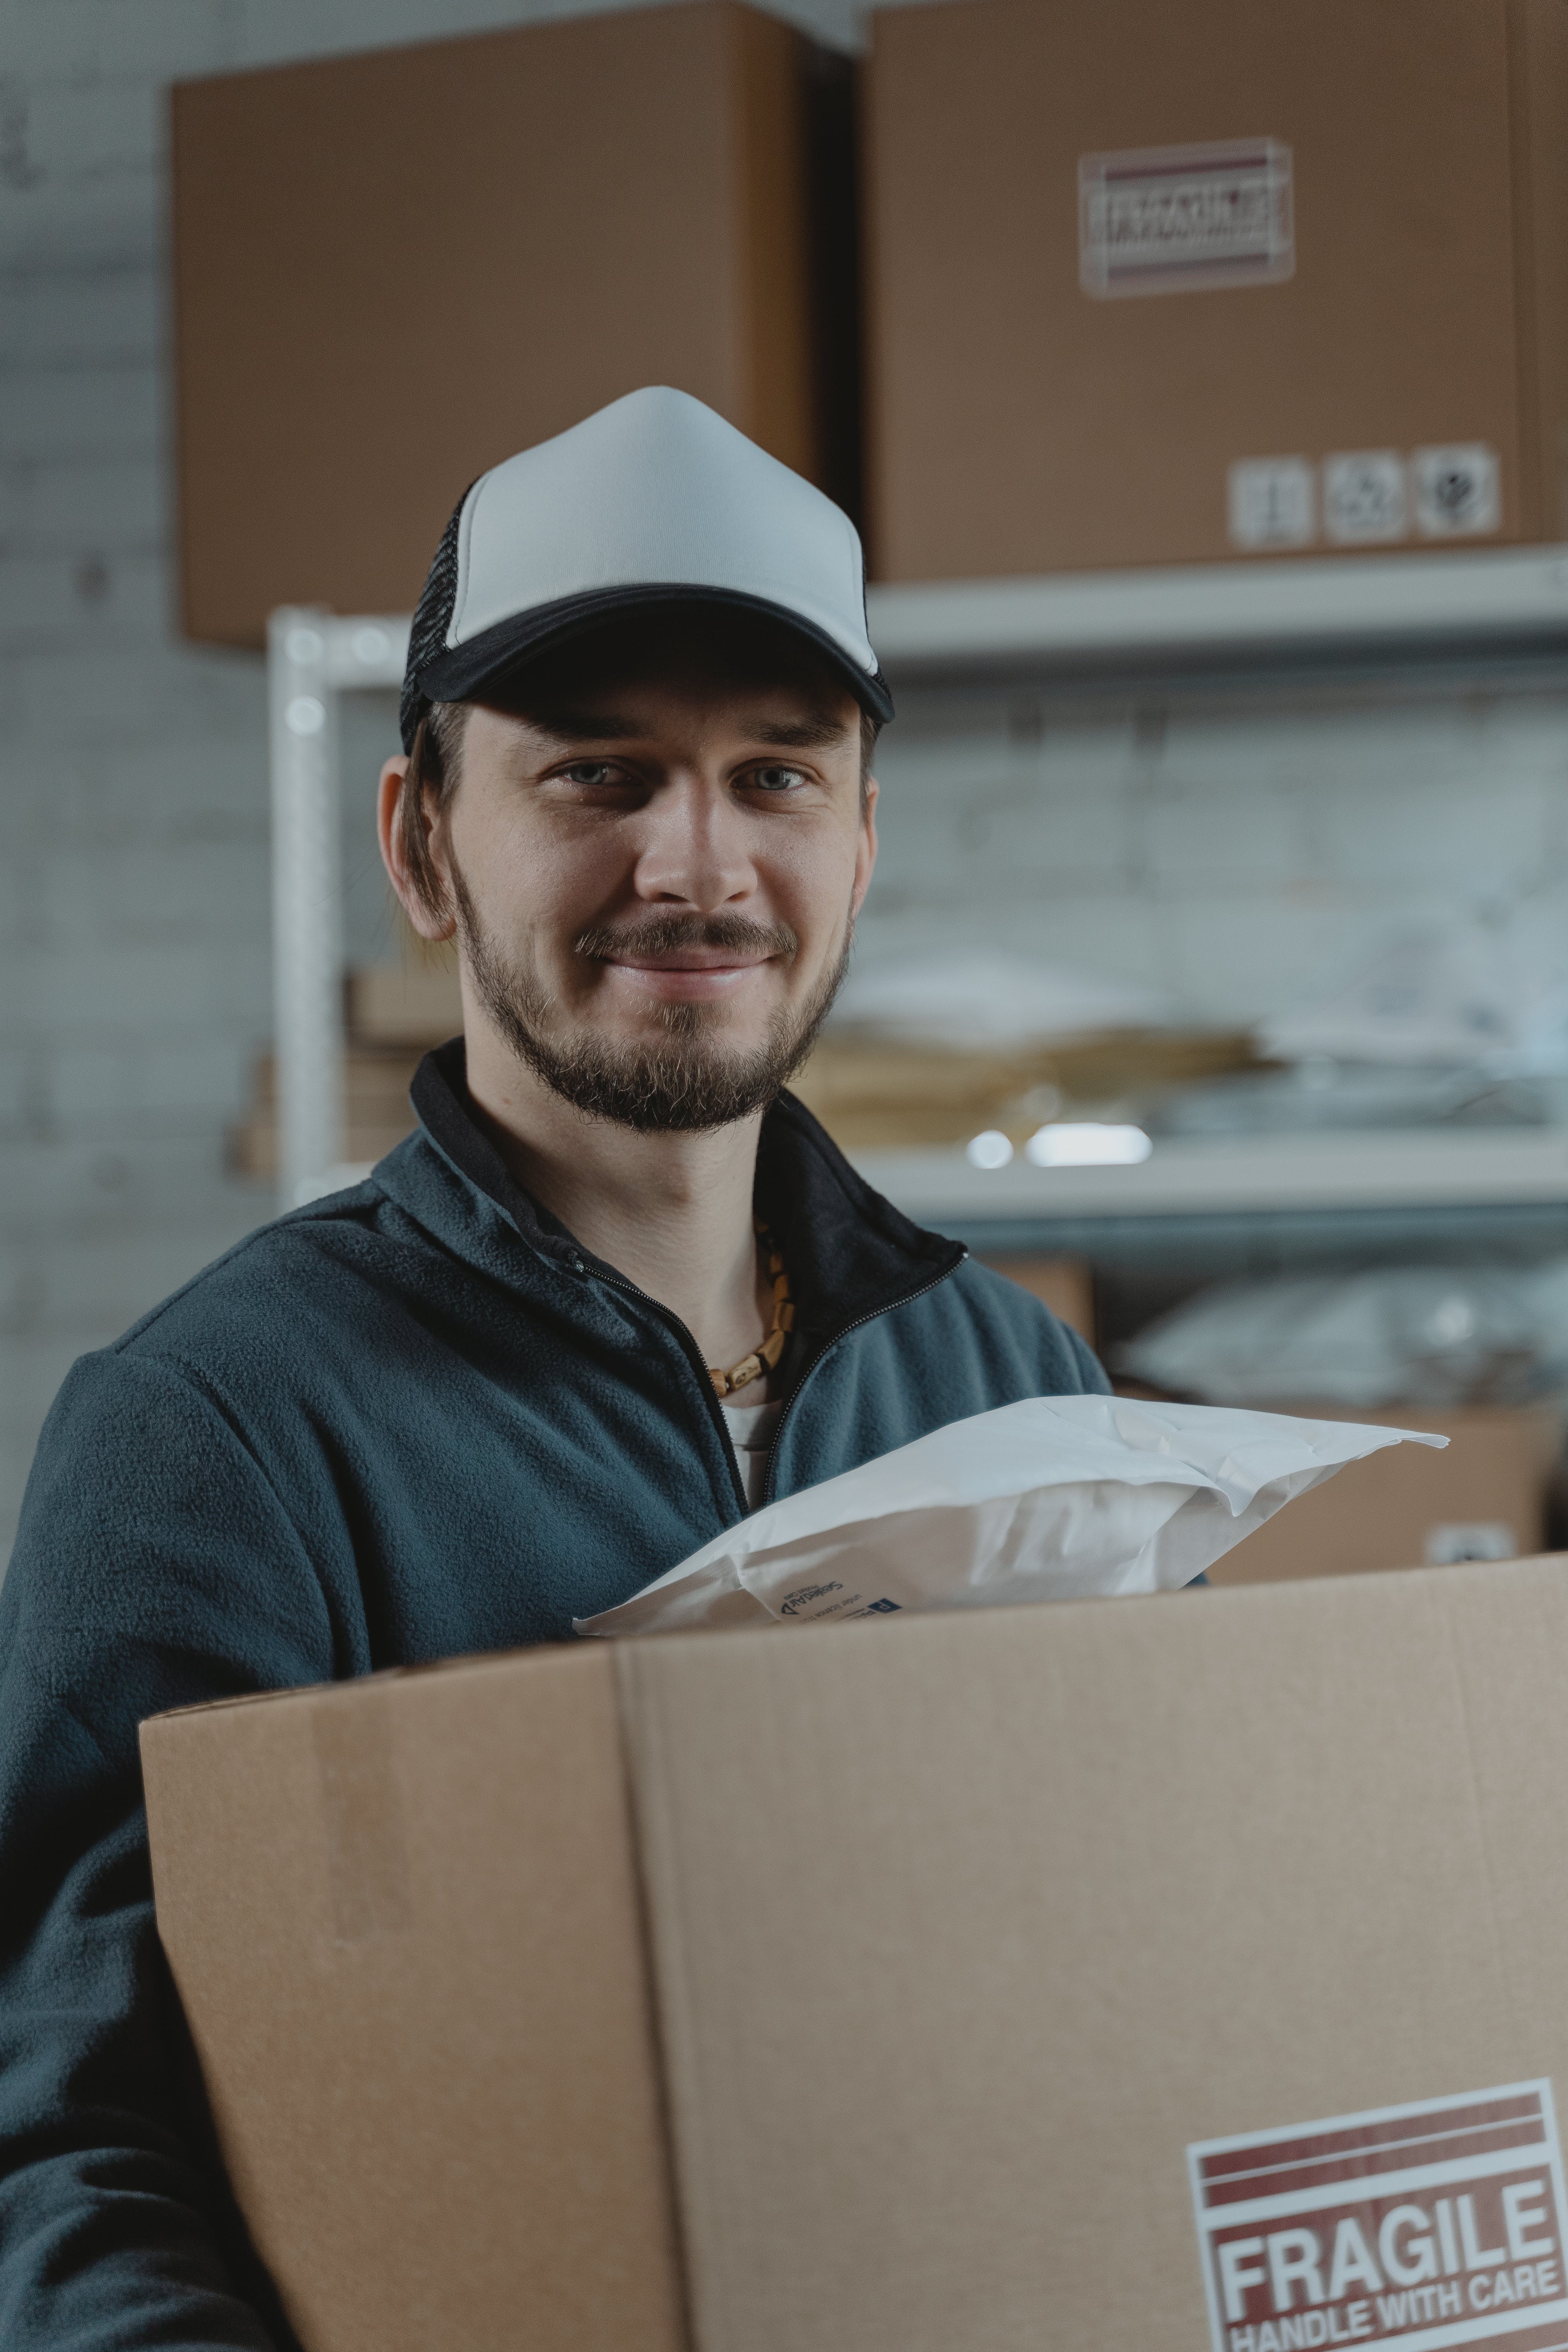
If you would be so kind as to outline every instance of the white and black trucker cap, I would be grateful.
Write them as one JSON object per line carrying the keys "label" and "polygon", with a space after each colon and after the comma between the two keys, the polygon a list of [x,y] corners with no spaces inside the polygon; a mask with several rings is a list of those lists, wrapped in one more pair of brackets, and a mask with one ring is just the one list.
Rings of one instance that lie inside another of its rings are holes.
{"label": "white and black trucker cap", "polygon": [[831,500],[693,397],[668,387],[646,387],[619,399],[567,431],[497,466],[472,484],[447,524],[414,617],[400,712],[405,750],[431,702],[479,699],[535,652],[626,607],[700,600],[746,608],[788,625],[826,656],[866,711],[885,721],[893,704],[867,634],[863,561],[858,531]]}

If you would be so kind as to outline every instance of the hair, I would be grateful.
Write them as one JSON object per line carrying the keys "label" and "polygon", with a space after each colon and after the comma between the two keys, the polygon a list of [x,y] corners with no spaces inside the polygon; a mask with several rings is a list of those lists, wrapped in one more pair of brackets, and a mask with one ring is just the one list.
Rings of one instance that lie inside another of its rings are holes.
{"label": "hair", "polygon": [[[429,839],[422,817],[427,797],[438,817],[449,808],[460,781],[463,744],[471,703],[432,703],[417,721],[401,790],[396,818],[410,887],[424,909],[437,919],[451,913],[430,849]],[[860,807],[863,817],[868,803],[868,784],[881,723],[864,710],[860,718]]]}
{"label": "hair", "polygon": [[410,887],[425,911],[437,919],[451,912],[432,855],[423,816],[427,796],[437,817],[449,807],[460,777],[462,743],[469,704],[436,702],[418,719],[400,793],[396,820]]}

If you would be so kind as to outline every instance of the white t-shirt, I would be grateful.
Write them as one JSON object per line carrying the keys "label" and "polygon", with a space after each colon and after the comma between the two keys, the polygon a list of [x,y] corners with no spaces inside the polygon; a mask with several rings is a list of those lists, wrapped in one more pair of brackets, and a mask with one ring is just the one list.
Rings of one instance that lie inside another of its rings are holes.
{"label": "white t-shirt", "polygon": [[739,1465],[749,1507],[755,1509],[762,1500],[773,1442],[782,1410],[782,1401],[754,1404],[735,1404],[721,1401],[720,1406]]}

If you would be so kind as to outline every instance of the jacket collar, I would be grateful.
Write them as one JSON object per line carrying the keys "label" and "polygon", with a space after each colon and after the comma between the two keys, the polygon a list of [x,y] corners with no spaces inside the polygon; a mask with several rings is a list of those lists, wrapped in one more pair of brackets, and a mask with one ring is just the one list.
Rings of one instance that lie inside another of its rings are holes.
{"label": "jacket collar", "polygon": [[[771,1227],[790,1273],[797,1327],[812,1350],[851,1324],[881,1313],[942,1280],[965,1256],[963,1244],[920,1228],[863,1181],[805,1107],[785,1092],[773,1104],[763,1123],[754,1196],[757,1214]],[[616,1270],[597,1260],[515,1181],[467,1089],[463,1039],[458,1038],[425,1055],[414,1078],[411,1099],[427,1137],[457,1171],[500,1208],[531,1248],[559,1265],[614,1277]]]}

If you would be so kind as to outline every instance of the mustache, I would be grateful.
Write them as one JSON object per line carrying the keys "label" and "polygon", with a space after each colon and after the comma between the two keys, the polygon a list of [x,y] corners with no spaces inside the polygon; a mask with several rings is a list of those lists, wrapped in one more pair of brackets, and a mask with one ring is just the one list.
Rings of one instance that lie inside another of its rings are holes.
{"label": "mustache", "polygon": [[721,913],[705,918],[689,915],[657,916],[626,925],[590,927],[573,940],[574,953],[590,961],[611,961],[627,955],[662,956],[697,948],[769,957],[793,957],[799,949],[798,936],[788,924],[763,925],[739,915]]}

